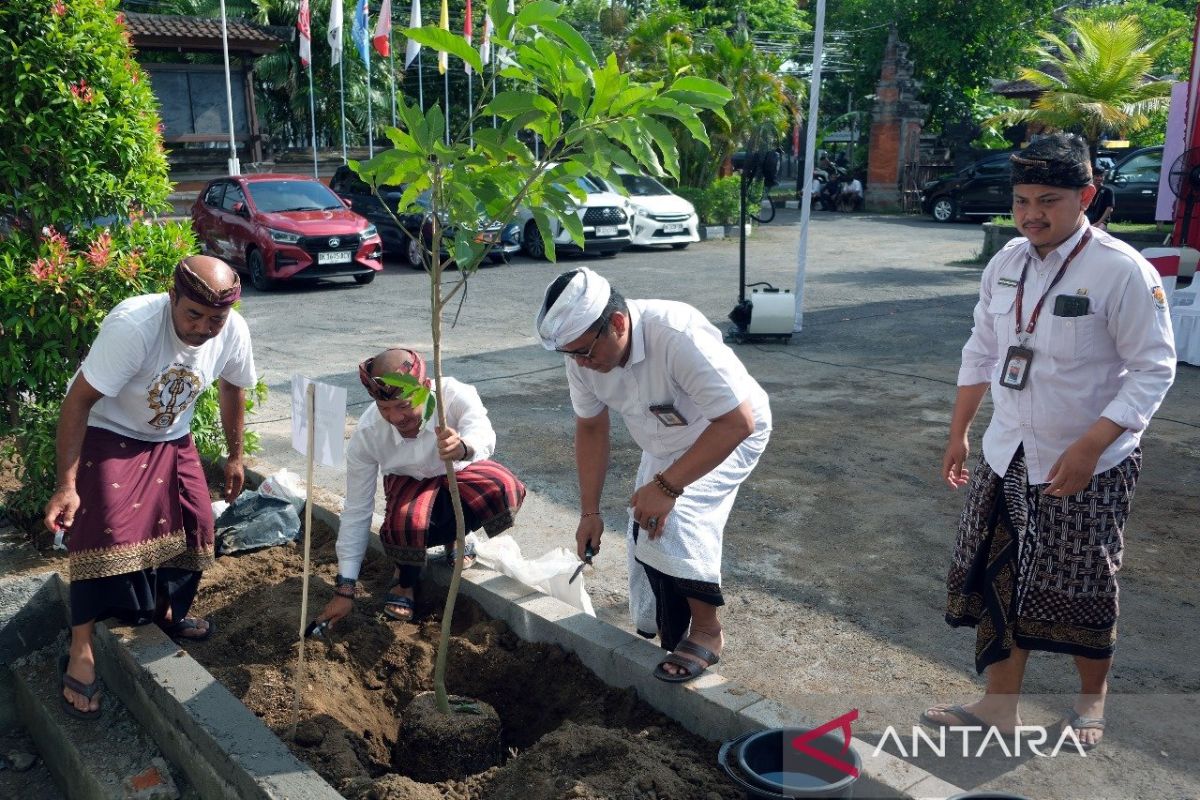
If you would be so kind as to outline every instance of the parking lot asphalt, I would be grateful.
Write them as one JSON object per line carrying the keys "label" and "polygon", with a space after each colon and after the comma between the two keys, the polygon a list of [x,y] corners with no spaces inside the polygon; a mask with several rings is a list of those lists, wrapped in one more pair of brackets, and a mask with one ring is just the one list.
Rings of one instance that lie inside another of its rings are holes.
{"label": "parking lot asphalt", "polygon": [[[854,734],[870,740],[892,726],[907,740],[918,713],[933,702],[972,700],[983,684],[972,668],[973,634],[943,624],[944,577],[963,496],[941,486],[937,474],[951,411],[960,348],[969,333],[981,266],[969,262],[983,247],[980,227],[905,217],[821,212],[813,215],[802,331],[788,344],[740,345],[736,351],[771,396],[776,426],[768,452],[742,491],[726,532],[723,674],[824,721],[855,707],[863,714]],[[1104,746],[1087,757],[919,757],[921,766],[960,786],[1008,791],[1034,798],[1200,796],[1200,736],[1191,722],[1200,710],[1200,650],[1193,574],[1200,552],[1195,523],[1200,509],[1200,369],[1181,365],[1177,382],[1144,440],[1145,465],[1129,527],[1122,587],[1122,623]],[[684,251],[630,250],[609,259],[567,257],[557,265],[520,258],[475,274],[443,346],[445,373],[478,386],[500,438],[497,456],[524,479],[531,492],[513,534],[528,556],[572,544],[578,509],[571,442],[573,423],[561,358],[541,350],[532,323],[545,287],[560,271],[584,264],[604,273],[627,297],[688,301],[720,325],[738,297],[737,242],[722,240],[697,243]],[[242,309],[252,332],[256,361],[273,394],[250,423],[265,445],[253,463],[304,473],[303,458],[291,449],[289,380],[294,373],[347,388],[351,407],[346,434],[368,400],[354,373],[357,362],[394,343],[430,350],[427,275],[393,261],[370,287],[338,282],[244,294]],[[627,573],[621,538],[637,452],[622,425],[617,423],[605,500],[606,551],[586,580],[600,617],[629,629],[624,607]],[[781,210],[774,223],[756,227],[748,243],[748,279],[791,288],[797,263],[798,212]],[[1026,724],[1051,724],[1069,704],[1076,680],[1066,657],[1042,654],[1030,660]],[[344,490],[342,471],[318,466],[316,484],[340,496]],[[986,406],[974,431],[976,446],[988,413]]]}

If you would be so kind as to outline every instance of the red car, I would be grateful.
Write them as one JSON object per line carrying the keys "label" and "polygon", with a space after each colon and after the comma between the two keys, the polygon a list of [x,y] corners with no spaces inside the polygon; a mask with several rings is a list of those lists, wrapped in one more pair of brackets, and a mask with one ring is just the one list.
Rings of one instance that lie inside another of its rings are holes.
{"label": "red car", "polygon": [[260,291],[269,290],[276,281],[351,276],[358,284],[368,284],[382,268],[382,244],[375,225],[351,210],[326,186],[313,178],[293,175],[257,174],[223,177],[210,182],[194,203],[191,212],[193,226],[203,252],[222,259],[249,274],[251,284]]}

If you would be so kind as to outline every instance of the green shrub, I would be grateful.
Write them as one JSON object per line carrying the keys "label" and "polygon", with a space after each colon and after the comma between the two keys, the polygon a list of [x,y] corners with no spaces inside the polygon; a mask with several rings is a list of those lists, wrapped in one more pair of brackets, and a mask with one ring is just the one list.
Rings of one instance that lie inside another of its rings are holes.
{"label": "green shrub", "polygon": [[[213,462],[227,454],[224,432],[221,426],[217,386],[214,384],[206,389],[197,399],[191,429],[198,452],[203,460]],[[267,385],[260,379],[254,388],[246,392],[245,408],[247,413],[251,413],[266,401],[268,393]],[[244,454],[251,454],[260,450],[260,437],[258,433],[247,428],[244,434],[243,447]]]}
{"label": "green shrub", "polygon": [[740,210],[740,176],[732,175],[717,179],[706,191],[707,211],[709,224],[718,225],[726,225],[737,224]]}
{"label": "green shrub", "polygon": [[[711,185],[703,189],[694,187],[682,186],[675,190],[678,194],[693,203],[702,223],[708,225],[737,225],[740,209],[740,176],[732,175],[714,181]],[[753,191],[748,193],[748,208],[753,208],[761,197],[761,185],[759,183],[757,197],[752,197]]]}
{"label": "green shrub", "polygon": [[159,129],[157,106],[147,76],[135,62],[122,15],[117,13],[118,0],[4,0],[0,5],[0,108],[0,213],[12,216],[29,231],[112,214],[124,215],[136,207],[154,212],[164,207],[170,188]]}

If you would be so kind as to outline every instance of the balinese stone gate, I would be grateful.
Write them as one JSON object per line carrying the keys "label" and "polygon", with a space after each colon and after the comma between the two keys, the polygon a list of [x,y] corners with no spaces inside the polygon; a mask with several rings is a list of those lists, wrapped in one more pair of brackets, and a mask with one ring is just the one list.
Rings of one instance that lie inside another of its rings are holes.
{"label": "balinese stone gate", "polygon": [[868,160],[868,172],[865,189],[865,206],[870,211],[894,211],[902,208],[902,180],[904,163],[916,161],[919,153],[919,137],[929,107],[915,99],[920,86],[912,77],[912,64],[907,57],[908,46],[898,40],[896,28],[892,25],[888,37],[872,115]]}

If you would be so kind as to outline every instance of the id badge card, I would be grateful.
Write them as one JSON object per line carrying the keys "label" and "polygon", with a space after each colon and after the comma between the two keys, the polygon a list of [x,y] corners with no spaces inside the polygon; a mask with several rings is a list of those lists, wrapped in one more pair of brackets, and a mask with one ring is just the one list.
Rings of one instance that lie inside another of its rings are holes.
{"label": "id badge card", "polygon": [[1034,354],[1029,348],[1013,344],[1009,349],[1004,363],[999,382],[1003,386],[1016,390],[1021,390],[1025,388]]}
{"label": "id badge card", "polygon": [[670,427],[676,427],[685,426],[689,423],[686,418],[671,404],[651,405],[648,410],[664,425]]}

